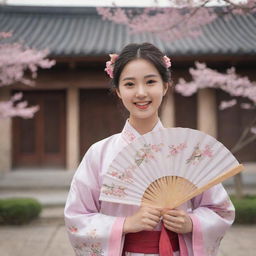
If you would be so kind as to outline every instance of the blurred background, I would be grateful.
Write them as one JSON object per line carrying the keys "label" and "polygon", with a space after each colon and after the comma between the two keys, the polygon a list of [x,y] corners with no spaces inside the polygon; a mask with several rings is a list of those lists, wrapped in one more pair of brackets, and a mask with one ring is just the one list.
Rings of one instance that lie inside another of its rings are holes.
{"label": "blurred background", "polygon": [[[45,255],[72,255],[72,250],[68,243],[63,224],[63,209],[72,177],[81,159],[91,144],[122,130],[127,114],[114,94],[110,92],[111,82],[103,70],[110,53],[118,53],[126,44],[148,42],[155,44],[172,60],[172,86],[160,110],[160,117],[166,127],[180,126],[201,130],[215,137],[231,150],[246,167],[246,173],[229,180],[224,183],[229,193],[243,199],[248,193],[252,198],[256,193],[256,55],[256,1],[245,1],[240,5],[236,3],[227,5],[228,1],[177,1],[90,1],[33,1],[0,1],[0,198],[23,197],[32,197],[39,201],[42,206],[41,217],[29,225],[14,229],[9,225],[0,227],[0,245],[3,249],[3,255],[31,255],[35,252]],[[248,256],[256,249],[251,240],[256,229],[248,226],[236,226],[223,242],[222,255],[245,255],[245,247]],[[242,232],[239,228],[243,228],[247,245],[236,243],[236,236]],[[10,238],[17,242],[11,244]],[[236,252],[230,251],[231,245]]]}

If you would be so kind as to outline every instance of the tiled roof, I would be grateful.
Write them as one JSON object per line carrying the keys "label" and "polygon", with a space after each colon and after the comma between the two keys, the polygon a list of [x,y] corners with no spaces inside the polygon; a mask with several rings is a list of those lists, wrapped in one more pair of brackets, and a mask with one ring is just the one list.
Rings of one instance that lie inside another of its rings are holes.
{"label": "tiled roof", "polygon": [[126,26],[107,21],[103,21],[94,8],[82,7],[36,7],[0,6],[0,31],[13,31],[13,37],[7,40],[17,41],[21,40],[31,47],[41,49],[48,48],[53,56],[100,56],[105,55],[111,52],[119,52],[122,47],[128,43],[133,42],[149,42],[153,43],[170,55],[174,56],[203,55],[256,55],[256,15],[250,15],[242,16],[236,15],[229,19],[219,18],[212,23],[203,28],[203,34],[196,38],[184,38],[174,42],[169,42],[163,41],[153,35],[144,33],[138,34],[130,34],[129,30]]}

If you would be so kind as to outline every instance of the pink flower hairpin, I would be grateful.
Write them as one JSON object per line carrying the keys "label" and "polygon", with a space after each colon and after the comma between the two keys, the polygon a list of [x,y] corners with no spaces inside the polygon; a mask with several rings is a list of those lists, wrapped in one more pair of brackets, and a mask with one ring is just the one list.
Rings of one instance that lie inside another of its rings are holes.
{"label": "pink flower hairpin", "polygon": [[119,55],[115,54],[109,54],[110,58],[110,61],[107,61],[106,64],[106,68],[104,69],[110,77],[111,78],[113,78],[113,73],[114,65]]}
{"label": "pink flower hairpin", "polygon": [[164,60],[164,64],[165,62],[166,68],[167,68],[171,67],[171,63],[170,58],[165,55],[163,58]]}

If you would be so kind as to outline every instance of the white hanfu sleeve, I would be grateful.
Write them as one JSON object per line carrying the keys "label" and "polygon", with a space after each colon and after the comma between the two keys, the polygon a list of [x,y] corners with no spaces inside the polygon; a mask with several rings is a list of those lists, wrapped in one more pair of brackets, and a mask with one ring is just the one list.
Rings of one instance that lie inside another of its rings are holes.
{"label": "white hanfu sleeve", "polygon": [[105,215],[100,212],[100,207],[99,196],[100,192],[99,177],[101,163],[100,162],[101,160],[97,152],[90,148],[84,157],[73,178],[67,200],[64,212],[66,226],[70,241],[77,256],[85,256],[89,255],[98,256],[117,256],[121,255],[123,239],[122,231],[123,229],[124,218]]}
{"label": "white hanfu sleeve", "polygon": [[[192,213],[189,214],[192,220],[193,224],[193,232],[185,235],[183,237],[188,245],[186,249],[189,253],[183,248],[185,250],[181,250],[181,256],[185,255],[202,256],[215,256],[217,255],[220,243],[226,231],[230,227],[234,220],[235,216],[235,210],[233,205],[227,193],[222,184],[218,184],[192,200],[193,209]],[[183,241],[184,246],[184,239],[180,239],[181,245]],[[191,244],[189,247],[189,243]]]}

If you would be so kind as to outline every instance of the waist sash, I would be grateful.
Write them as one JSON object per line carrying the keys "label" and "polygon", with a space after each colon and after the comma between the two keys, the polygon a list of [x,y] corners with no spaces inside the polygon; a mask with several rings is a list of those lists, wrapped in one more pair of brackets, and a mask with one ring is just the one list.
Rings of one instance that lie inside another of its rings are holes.
{"label": "waist sash", "polygon": [[161,256],[173,256],[173,252],[177,251],[179,250],[179,246],[178,237],[177,233],[172,232],[168,230],[167,231],[163,225],[161,231],[143,231],[135,233],[129,233],[125,235],[125,241],[124,243],[123,256],[125,252],[141,253],[150,254],[158,254]]}

